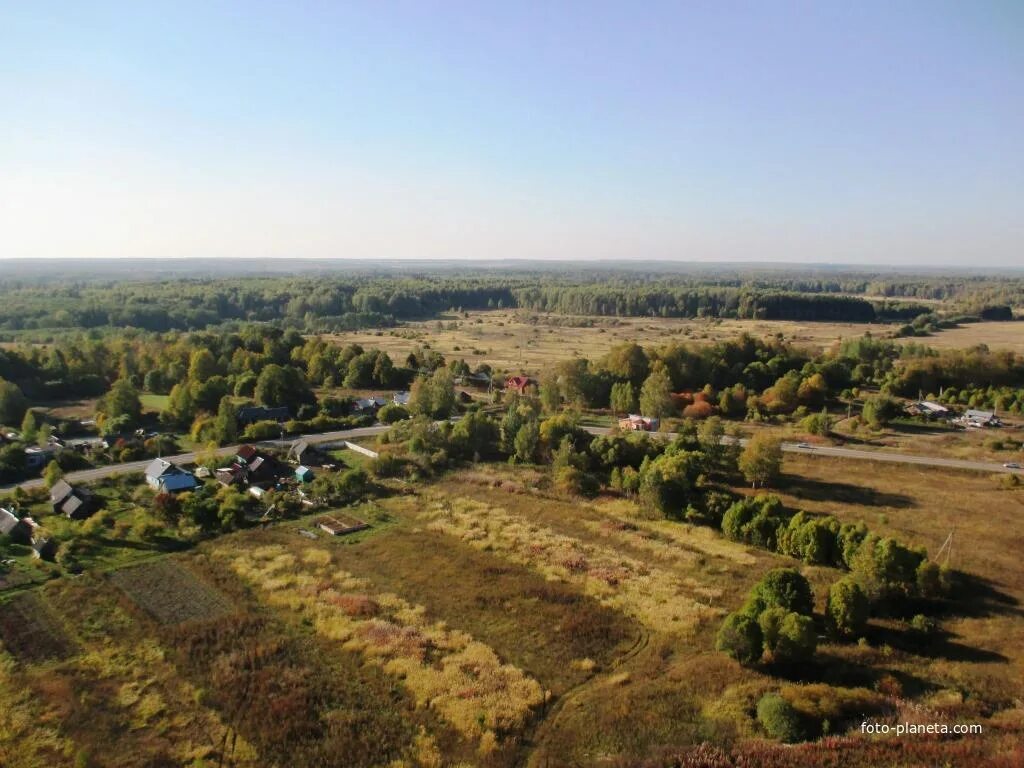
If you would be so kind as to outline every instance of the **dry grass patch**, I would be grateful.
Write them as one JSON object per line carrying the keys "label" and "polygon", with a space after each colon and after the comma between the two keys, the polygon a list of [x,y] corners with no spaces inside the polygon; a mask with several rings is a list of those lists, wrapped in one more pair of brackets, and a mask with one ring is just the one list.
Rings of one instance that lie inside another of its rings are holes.
{"label": "dry grass patch", "polygon": [[269,545],[248,550],[224,549],[216,550],[242,578],[260,590],[269,604],[304,613],[319,633],[342,644],[345,649],[356,650],[390,674],[402,679],[420,706],[432,708],[466,737],[490,741],[488,733],[502,735],[522,731],[534,710],[544,702],[546,694],[538,683],[513,665],[503,663],[491,648],[465,633],[428,618],[424,607],[411,604],[394,594],[373,592],[370,583],[323,563],[323,556],[302,554],[302,568],[297,557],[280,545]]}
{"label": "dry grass patch", "polygon": [[608,605],[634,617],[650,628],[673,632],[690,632],[706,621],[722,615],[722,611],[706,604],[718,594],[714,589],[645,563],[607,547],[564,535],[509,513],[503,508],[467,498],[442,496],[431,500],[420,515],[429,529],[455,537],[485,551],[493,551],[514,562],[534,569],[550,580],[566,582]]}

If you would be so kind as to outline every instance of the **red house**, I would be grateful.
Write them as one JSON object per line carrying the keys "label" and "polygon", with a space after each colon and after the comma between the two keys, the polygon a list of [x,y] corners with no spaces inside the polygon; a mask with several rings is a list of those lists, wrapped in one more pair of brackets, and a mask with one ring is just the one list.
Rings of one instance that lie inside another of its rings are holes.
{"label": "red house", "polygon": [[521,395],[525,394],[528,387],[534,384],[534,382],[531,378],[524,376],[512,376],[507,379],[505,383],[506,390],[513,391]]}

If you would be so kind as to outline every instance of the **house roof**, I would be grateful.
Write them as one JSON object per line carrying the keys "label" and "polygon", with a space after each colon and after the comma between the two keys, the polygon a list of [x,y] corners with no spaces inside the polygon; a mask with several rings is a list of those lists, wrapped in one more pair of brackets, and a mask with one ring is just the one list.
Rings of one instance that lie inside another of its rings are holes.
{"label": "house roof", "polygon": [[59,504],[68,498],[74,491],[73,487],[63,479],[54,484],[50,490],[50,499],[52,504]]}
{"label": "house roof", "polygon": [[0,507],[0,534],[6,535],[11,533],[21,522],[18,517],[8,510]]}
{"label": "house roof", "polygon": [[991,420],[995,418],[995,412],[970,409],[965,412],[965,417],[969,419]]}
{"label": "house roof", "polygon": [[251,445],[243,445],[238,449],[237,456],[244,461],[249,462],[258,455],[257,449]]}
{"label": "house roof", "polygon": [[86,499],[73,493],[64,503],[61,508],[61,510],[66,516],[71,517],[86,504]]}
{"label": "house roof", "polygon": [[531,379],[526,376],[517,375],[510,377],[506,380],[506,386],[516,388],[523,388],[531,383]]}
{"label": "house roof", "polygon": [[148,465],[145,471],[145,475],[149,478],[155,479],[169,474],[173,474],[177,471],[182,471],[170,462],[161,458],[156,458]]}
{"label": "house roof", "polygon": [[237,418],[242,421],[272,420],[286,419],[290,417],[290,410],[286,407],[247,406],[239,409]]}

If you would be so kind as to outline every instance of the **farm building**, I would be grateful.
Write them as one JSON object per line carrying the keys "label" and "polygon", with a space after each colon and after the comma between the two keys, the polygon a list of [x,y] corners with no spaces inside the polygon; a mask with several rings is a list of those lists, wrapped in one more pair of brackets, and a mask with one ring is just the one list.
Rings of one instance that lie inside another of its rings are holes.
{"label": "farm building", "polygon": [[959,421],[966,426],[977,427],[998,427],[1002,424],[994,412],[970,409],[960,417]]}
{"label": "farm building", "polygon": [[55,559],[58,547],[57,543],[54,539],[46,537],[33,538],[32,545],[33,555],[35,558],[47,561],[52,561]]}
{"label": "farm building", "polygon": [[644,417],[636,414],[631,414],[626,417],[619,420],[618,425],[620,429],[632,431],[655,431],[658,429],[660,422],[657,418]]}
{"label": "farm building", "polygon": [[313,480],[314,474],[311,468],[301,465],[295,469],[295,476],[298,481],[303,482],[309,482]]}
{"label": "farm building", "polygon": [[326,516],[317,520],[317,525],[320,529],[333,536],[344,535],[369,528],[369,524],[350,516],[341,515],[337,516]]}
{"label": "farm building", "polygon": [[922,401],[910,405],[907,410],[913,415],[920,415],[930,419],[945,419],[950,418],[952,414],[949,408],[937,403],[930,401]]}
{"label": "farm building", "polygon": [[75,520],[85,519],[92,515],[98,507],[97,499],[91,492],[85,489],[76,489],[64,480],[59,480],[50,490],[50,500],[54,513],[63,514],[70,519]]}
{"label": "farm building", "polygon": [[153,460],[145,471],[146,483],[159,493],[174,493],[193,490],[199,486],[199,482],[193,474],[162,458],[158,458]]}

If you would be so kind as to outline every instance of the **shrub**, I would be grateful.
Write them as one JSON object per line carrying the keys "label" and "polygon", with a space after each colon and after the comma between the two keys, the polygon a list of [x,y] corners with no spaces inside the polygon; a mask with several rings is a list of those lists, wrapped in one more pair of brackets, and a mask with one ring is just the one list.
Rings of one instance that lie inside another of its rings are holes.
{"label": "shrub", "polygon": [[398,404],[393,403],[384,406],[378,411],[377,416],[381,423],[386,424],[392,424],[410,418],[409,410]]}
{"label": "shrub", "polygon": [[757,706],[757,718],[759,722],[769,736],[788,743],[796,742],[805,739],[807,730],[801,716],[787,701],[777,694],[771,693],[762,697]]}
{"label": "shrub", "polygon": [[869,605],[867,597],[858,584],[852,578],[845,578],[836,582],[831,586],[827,600],[825,613],[830,627],[836,635],[847,637],[861,635],[866,625],[869,613]]}
{"label": "shrub", "polygon": [[733,613],[726,617],[718,633],[716,641],[716,649],[724,652],[737,661],[745,665],[752,664],[759,660],[762,654],[762,639],[761,630],[757,622],[749,616],[739,613]]}

